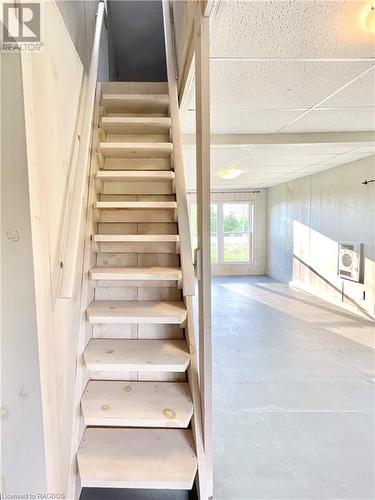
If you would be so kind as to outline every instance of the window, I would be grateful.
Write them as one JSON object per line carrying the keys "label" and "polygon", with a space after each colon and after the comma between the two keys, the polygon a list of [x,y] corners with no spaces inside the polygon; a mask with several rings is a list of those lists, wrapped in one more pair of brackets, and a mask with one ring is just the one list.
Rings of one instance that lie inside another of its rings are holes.
{"label": "window", "polygon": [[[211,203],[211,262],[216,263],[247,263],[252,261],[252,243],[253,221],[253,204],[250,202],[243,203],[237,202],[224,203],[226,202]],[[197,247],[197,207],[196,203],[191,203],[190,210],[192,241],[193,248]]]}

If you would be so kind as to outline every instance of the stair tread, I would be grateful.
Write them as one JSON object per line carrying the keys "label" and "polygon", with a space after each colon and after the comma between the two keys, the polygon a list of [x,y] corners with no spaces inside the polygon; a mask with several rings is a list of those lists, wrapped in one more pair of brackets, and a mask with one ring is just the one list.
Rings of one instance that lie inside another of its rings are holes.
{"label": "stair tread", "polygon": [[112,141],[108,141],[106,142],[100,142],[99,147],[101,149],[105,149],[114,148],[112,149],[121,148],[128,148],[139,149],[148,148],[157,150],[162,149],[172,151],[173,147],[171,142],[134,142]]}
{"label": "stair tread", "polygon": [[82,487],[107,487],[157,489],[191,489],[197,469],[197,462],[191,429],[124,429],[102,428],[87,428],[85,432],[77,456]]}
{"label": "stair tread", "polygon": [[129,202],[125,201],[100,201],[95,203],[95,207],[105,209],[117,209],[121,208],[126,209],[177,209],[177,202],[165,201],[154,202],[146,201],[133,201]]}
{"label": "stair tread", "polygon": [[187,368],[190,358],[185,340],[179,340],[169,339],[147,340],[121,339],[102,339],[92,338],[84,351],[84,358],[86,365],[89,370],[105,371],[114,371],[118,372],[120,370],[150,372],[184,372]]}
{"label": "stair tread", "polygon": [[124,103],[137,103],[156,104],[168,106],[169,102],[169,96],[166,94],[138,94],[116,93],[103,93],[101,99],[101,105],[105,106],[109,104]]}
{"label": "stair tread", "polygon": [[180,280],[182,276],[181,268],[149,266],[151,267],[95,267],[90,270],[90,275],[91,279],[96,280],[156,280],[160,281],[171,280]]}
{"label": "stair tread", "polygon": [[154,323],[163,324],[180,324],[185,321],[187,312],[184,303],[180,301],[118,301],[98,300],[91,303],[87,309],[87,315],[90,323],[125,323],[123,324],[135,323],[150,324]]}
{"label": "stair tread", "polygon": [[100,180],[130,180],[134,179],[149,180],[173,180],[175,177],[175,172],[170,170],[158,171],[154,171],[146,170],[148,171],[136,170],[137,171],[129,170],[118,170],[114,171],[106,170],[99,170],[96,175],[96,178]]}
{"label": "stair tread", "polygon": [[101,119],[99,127],[109,133],[128,133],[132,132],[141,133],[168,133],[171,126],[171,119],[168,117],[158,117],[146,116],[138,117],[120,116],[110,117],[106,116]]}
{"label": "stair tread", "polygon": [[155,235],[145,235],[123,234],[118,235],[108,234],[95,234],[92,239],[96,242],[173,242],[179,242],[179,235],[167,235],[163,234]]}
{"label": "stair tread", "polygon": [[138,427],[187,427],[192,416],[193,410],[192,402],[188,384],[175,382],[134,382],[112,381],[92,381],[88,383],[82,398],[81,405],[86,426],[115,426]]}

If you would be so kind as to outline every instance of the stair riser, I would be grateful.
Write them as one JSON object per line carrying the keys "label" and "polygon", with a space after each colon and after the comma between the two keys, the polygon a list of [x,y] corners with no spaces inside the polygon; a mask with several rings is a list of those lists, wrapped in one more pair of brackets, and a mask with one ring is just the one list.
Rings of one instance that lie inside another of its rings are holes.
{"label": "stair riser", "polygon": [[116,182],[110,181],[98,181],[99,184],[97,192],[104,194],[113,194],[122,195],[120,194],[128,195],[173,195],[173,181],[169,180],[146,182],[142,181],[120,181]]}
{"label": "stair riser", "polygon": [[127,325],[105,324],[95,324],[93,327],[93,338],[124,339],[156,340],[157,339],[171,339],[182,340],[184,337],[184,332],[179,325],[151,324],[146,325],[142,324],[139,325],[135,324]]}
{"label": "stair riser", "polygon": [[168,143],[170,139],[169,133],[149,134],[126,133],[110,133],[106,132],[105,135],[105,142],[113,142],[136,143]]}
{"label": "stair riser", "polygon": [[96,211],[97,215],[97,222],[118,222],[141,223],[174,223],[174,213],[169,209],[138,210],[130,209],[125,210],[119,209],[108,209],[106,210]]}
{"label": "stair riser", "polygon": [[168,143],[149,144],[146,146],[141,145],[141,143],[123,143],[111,142],[113,143],[105,142],[101,142],[97,152],[100,153],[106,158],[170,158],[172,150]]}
{"label": "stair riser", "polygon": [[162,266],[179,267],[179,255],[175,254],[151,253],[106,253],[100,254],[97,255],[97,265],[101,267],[110,266],[117,266],[121,267],[126,266]]}
{"label": "stair riser", "polygon": [[181,300],[181,290],[177,288],[174,281],[174,286],[168,287],[149,287],[145,286],[143,287],[121,286],[101,286],[95,288],[95,300],[119,300],[144,302],[145,301],[177,301]]}
{"label": "stair riser", "polygon": [[155,243],[151,242],[145,243],[128,242],[124,243],[118,242],[112,243],[105,242],[100,243],[93,243],[93,251],[100,253],[149,253],[154,254],[158,253],[165,254],[177,254],[179,250],[178,246],[174,243],[165,243],[159,242]]}
{"label": "stair riser", "polygon": [[163,124],[148,122],[144,119],[141,124],[130,120],[127,122],[119,120],[103,119],[100,124],[100,128],[104,130],[107,134],[107,136],[112,135],[137,136],[143,139],[145,133],[149,137],[153,135],[164,136],[163,142],[166,142],[169,138],[170,127],[169,120],[164,120]]}
{"label": "stair riser", "polygon": [[147,170],[151,171],[166,170],[171,170],[171,162],[170,158],[154,158],[130,158],[126,159],[116,158],[105,158],[103,168],[105,170]]}
{"label": "stair riser", "polygon": [[138,235],[158,235],[156,234],[165,235],[177,235],[177,223],[98,223],[98,230],[97,234],[104,234],[111,235],[109,234]]}

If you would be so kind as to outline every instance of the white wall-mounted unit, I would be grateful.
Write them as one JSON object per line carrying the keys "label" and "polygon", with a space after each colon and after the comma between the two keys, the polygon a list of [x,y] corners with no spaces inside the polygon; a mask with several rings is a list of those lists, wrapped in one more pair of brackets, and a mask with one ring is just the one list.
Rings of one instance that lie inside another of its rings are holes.
{"label": "white wall-mounted unit", "polygon": [[338,276],[341,278],[346,279],[357,282],[361,282],[361,268],[362,252],[363,246],[361,243],[351,242],[340,242],[338,249]]}

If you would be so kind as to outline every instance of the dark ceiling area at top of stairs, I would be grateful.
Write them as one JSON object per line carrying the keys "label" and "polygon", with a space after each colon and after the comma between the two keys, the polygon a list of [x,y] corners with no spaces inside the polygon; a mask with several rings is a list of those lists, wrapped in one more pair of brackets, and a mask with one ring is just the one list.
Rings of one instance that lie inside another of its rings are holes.
{"label": "dark ceiling area at top of stairs", "polygon": [[108,5],[111,37],[115,52],[116,62],[116,79],[122,81],[167,81],[165,53],[163,21],[161,1],[157,0],[138,0],[134,1],[124,0],[111,0]]}

